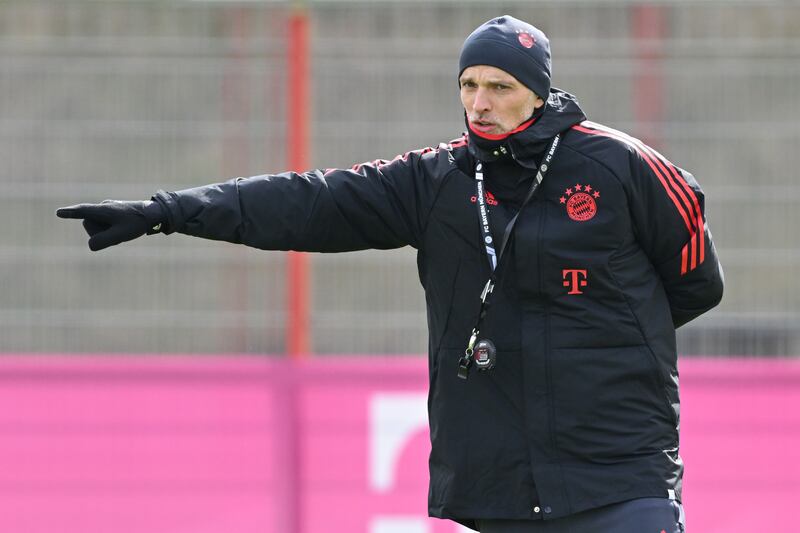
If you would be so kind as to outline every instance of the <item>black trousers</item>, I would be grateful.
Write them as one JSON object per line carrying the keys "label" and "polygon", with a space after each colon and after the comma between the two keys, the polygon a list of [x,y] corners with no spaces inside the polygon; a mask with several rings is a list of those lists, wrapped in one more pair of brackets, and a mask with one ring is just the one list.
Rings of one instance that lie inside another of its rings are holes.
{"label": "black trousers", "polygon": [[480,533],[685,533],[685,520],[682,506],[676,501],[664,498],[641,498],[586,511],[559,519],[549,521],[537,520],[477,520]]}

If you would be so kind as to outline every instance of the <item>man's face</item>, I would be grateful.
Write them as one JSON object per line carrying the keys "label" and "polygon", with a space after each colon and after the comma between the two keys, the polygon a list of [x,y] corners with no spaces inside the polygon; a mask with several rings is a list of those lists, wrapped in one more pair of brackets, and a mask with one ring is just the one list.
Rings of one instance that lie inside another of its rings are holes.
{"label": "man's face", "polygon": [[531,117],[534,111],[544,104],[543,100],[509,73],[496,67],[484,65],[475,65],[465,69],[459,79],[461,100],[472,128],[481,133],[500,135],[508,133]]}

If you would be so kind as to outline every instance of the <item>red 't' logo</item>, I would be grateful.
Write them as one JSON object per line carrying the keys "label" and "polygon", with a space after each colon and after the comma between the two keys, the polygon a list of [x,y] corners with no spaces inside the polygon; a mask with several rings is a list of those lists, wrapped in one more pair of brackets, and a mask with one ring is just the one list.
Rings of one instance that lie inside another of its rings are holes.
{"label": "red 't' logo", "polygon": [[580,288],[587,286],[587,270],[583,269],[562,269],[563,286],[570,289],[567,294],[571,295],[576,294],[583,294]]}

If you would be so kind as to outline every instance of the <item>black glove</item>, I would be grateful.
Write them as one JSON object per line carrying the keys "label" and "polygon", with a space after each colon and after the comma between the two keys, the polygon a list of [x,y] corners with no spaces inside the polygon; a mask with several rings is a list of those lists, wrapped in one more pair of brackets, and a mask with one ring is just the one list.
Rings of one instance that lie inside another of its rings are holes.
{"label": "black glove", "polygon": [[162,225],[166,220],[166,215],[162,207],[156,201],[119,201],[107,200],[99,204],[81,204],[57,209],[57,217],[72,219],[83,219],[83,225],[90,238],[88,242],[90,250],[96,251],[134,239],[146,234],[158,233],[162,229]]}

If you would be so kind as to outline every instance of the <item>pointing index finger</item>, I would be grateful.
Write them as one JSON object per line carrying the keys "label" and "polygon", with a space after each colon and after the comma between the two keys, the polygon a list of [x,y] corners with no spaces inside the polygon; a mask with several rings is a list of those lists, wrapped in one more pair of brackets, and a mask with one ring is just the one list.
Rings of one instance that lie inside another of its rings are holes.
{"label": "pointing index finger", "polygon": [[57,209],[56,214],[59,218],[72,219],[81,219],[91,214],[97,204],[78,204],[72,206],[64,207]]}

